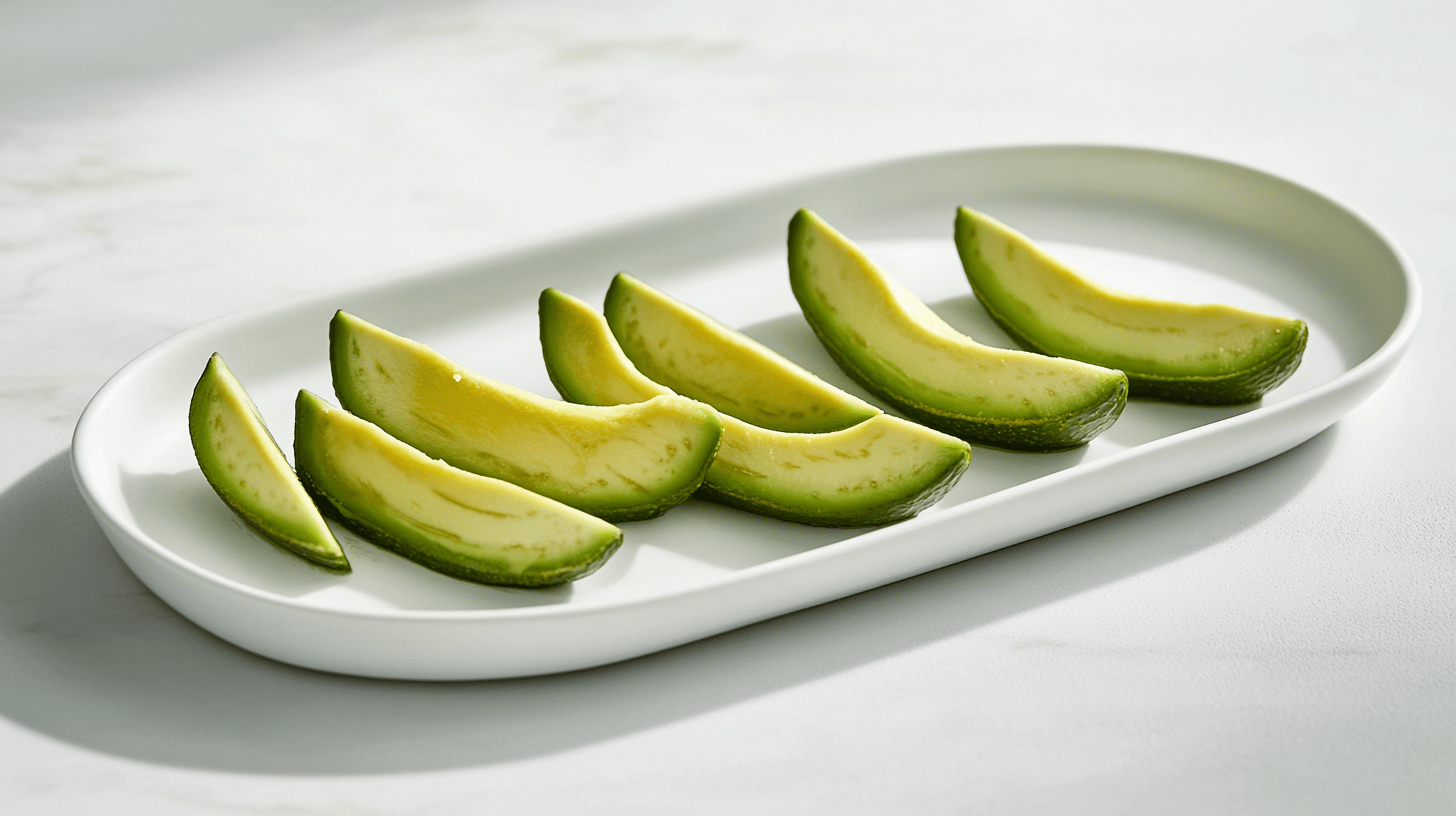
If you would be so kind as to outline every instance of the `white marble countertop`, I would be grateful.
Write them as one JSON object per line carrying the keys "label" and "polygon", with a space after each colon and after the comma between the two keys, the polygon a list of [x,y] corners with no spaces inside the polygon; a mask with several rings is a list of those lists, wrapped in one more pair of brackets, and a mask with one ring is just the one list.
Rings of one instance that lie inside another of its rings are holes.
{"label": "white marble countertop", "polygon": [[[835,3],[460,0],[324,2],[22,0],[0,6],[0,340],[9,351],[0,368],[0,811],[8,814],[905,813],[1449,813],[1456,809],[1456,496],[1450,438],[1455,193],[1456,63],[1448,44],[1453,12],[1432,2],[1277,1],[1198,5],[1119,1]],[[1425,321],[1405,362],[1384,388],[1334,427],[1285,455],[1215,482],[889,587],[620,665],[538,679],[432,685],[332,677],[259,659],[201,631],[150,594],[117,559],[70,481],[69,436],[86,401],[123,363],[182,329],[233,310],[714,194],[868,160],[960,147],[1057,142],[1134,144],[1212,155],[1278,173],[1355,206],[1406,251],[1426,287]]]}

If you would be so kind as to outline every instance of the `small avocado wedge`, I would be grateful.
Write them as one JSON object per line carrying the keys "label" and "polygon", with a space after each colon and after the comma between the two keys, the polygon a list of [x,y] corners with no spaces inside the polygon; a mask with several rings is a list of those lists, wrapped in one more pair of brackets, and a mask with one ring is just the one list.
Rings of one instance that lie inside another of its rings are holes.
{"label": "small avocado wedge", "polygon": [[955,241],[967,276],[976,295],[995,321],[1023,347],[1047,354],[1079,360],[1124,371],[1130,381],[1131,396],[1192,404],[1238,404],[1256,401],[1286,380],[1300,364],[1308,339],[1308,326],[1301,320],[1257,313],[1224,305],[1197,305],[1151,299],[1110,290],[1086,279],[1050,257],[1025,236],[983,214],[961,206],[955,218]]}
{"label": "small avocado wedge", "polygon": [[800,210],[789,223],[788,264],[792,289],[807,320],[831,355],[851,377],[914,419],[974,443],[1011,450],[1052,451],[1081,446],[1111,425],[1125,407],[1128,384],[1122,372],[1078,362],[982,345],[951,328],[903,285],[879,269],[857,246],[809,210]]}
{"label": "small avocado wedge", "polygon": [[267,428],[254,403],[219,354],[212,354],[192,394],[189,411],[189,435],[201,472],[222,500],[251,528],[285,550],[334,572],[349,572],[351,568],[346,555]]}
{"label": "small avocado wedge", "polygon": [[637,405],[589,407],[552,400],[470,372],[422,344],[393,334],[340,310],[330,324],[330,356],[334,388],[343,408],[425,453],[467,471],[510,482],[612,522],[653,518],[688,498],[698,488],[718,448],[723,431],[719,416],[707,406],[673,394]]}
{"label": "small avocado wedge", "polygon": [[[804,524],[831,527],[873,526],[904,520],[939,501],[959,478],[970,462],[971,448],[960,440],[894,416],[876,414],[846,429],[818,433],[790,433],[761,428],[725,414],[723,442],[699,492],[699,496],[761,515]],[[644,401],[673,391],[638,372],[618,345],[603,315],[578,299],[554,289],[545,290],[539,300],[542,345],[548,371],[565,400],[591,405],[610,405]]]}
{"label": "small avocado wedge", "polygon": [[882,525],[909,519],[941,500],[969,466],[972,449],[963,441],[883,412],[847,429],[816,434],[789,434],[756,427],[731,417],[724,417],[725,433],[719,456],[699,492],[706,498],[756,514],[809,525],[828,527],[861,527]]}
{"label": "small avocado wedge", "polygon": [[578,579],[594,571],[617,550],[623,539],[621,531],[607,522],[507,482],[462,471],[402,443],[374,425],[330,405],[311,392],[301,391],[296,402],[295,457],[301,482],[328,512],[358,534],[419,564],[452,577],[480,583],[524,587],[546,587]]}
{"label": "small avocado wedge", "polygon": [[682,395],[710,404],[722,413],[763,428],[794,433],[812,433],[843,429],[881,413],[877,408],[829,384],[761,344],[622,272],[614,277],[606,296],[603,312],[622,350],[642,374]]}

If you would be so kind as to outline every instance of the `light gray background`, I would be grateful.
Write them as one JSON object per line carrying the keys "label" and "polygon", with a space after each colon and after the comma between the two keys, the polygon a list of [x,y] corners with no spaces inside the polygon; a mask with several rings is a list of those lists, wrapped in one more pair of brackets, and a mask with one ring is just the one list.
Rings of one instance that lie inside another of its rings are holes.
{"label": "light gray background", "polygon": [[[1456,539],[1451,448],[1452,261],[1456,260],[1452,16],[1445,3],[1266,0],[1202,5],[1152,2],[668,2],[553,0],[324,2],[0,0],[0,467],[0,812],[29,814],[880,813],[1444,813],[1456,810]],[[1426,285],[1425,320],[1405,364],[1379,393],[1328,432],[1267,463],[1195,489],[909,581],[644,659],[571,675],[505,682],[435,685],[367,681],[312,673],[254,658],[201,632],[150,595],[116,559],[70,483],[68,437],[85,402],[124,362],[183,328],[242,307],[808,172],[931,150],[1027,142],[1125,143],[1213,155],[1276,172],[1352,204],[1404,248]]]}

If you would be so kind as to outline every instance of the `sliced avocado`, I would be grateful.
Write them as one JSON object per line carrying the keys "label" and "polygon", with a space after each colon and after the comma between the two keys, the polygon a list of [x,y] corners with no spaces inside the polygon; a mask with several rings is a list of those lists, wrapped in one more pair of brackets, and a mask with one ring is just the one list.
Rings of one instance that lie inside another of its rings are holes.
{"label": "sliced avocado", "polygon": [[877,408],[831,385],[759,343],[622,272],[613,279],[605,298],[604,315],[623,351],[641,373],[680,394],[709,404],[723,413],[760,427],[786,432],[809,433],[843,429],[881,413]]}
{"label": "sliced avocado", "polygon": [[1045,354],[1076,359],[1126,372],[1132,396],[1193,404],[1237,404],[1255,401],[1287,379],[1299,365],[1308,339],[1308,327],[1302,320],[1261,314],[1223,305],[1195,305],[1147,298],[1106,289],[1084,278],[1049,256],[1023,235],[985,215],[963,207],[956,212],[955,241],[972,289],[995,321],[1022,346]]}
{"label": "sliced avocado", "polygon": [[857,527],[881,525],[908,519],[938,502],[958,480],[971,461],[971,448],[960,440],[906,420],[882,413],[843,430],[813,434],[789,434],[756,427],[731,417],[724,417],[725,433],[720,453],[700,491],[706,498],[764,516],[811,525],[829,527]]}
{"label": "sliced avocado", "polygon": [[554,288],[544,289],[538,299],[540,338],[545,366],[552,382],[566,401],[582,405],[609,406],[639,403],[675,393],[672,389],[643,375],[633,364],[614,337],[604,316],[582,300]]}
{"label": "sliced avocado", "polygon": [[[965,442],[896,417],[879,413],[844,430],[818,433],[788,433],[761,428],[725,414],[723,443],[698,494],[702,497],[762,515],[815,526],[852,527],[885,524],[909,518],[940,500],[968,466],[971,453]],[[586,303],[552,288],[540,295],[541,341],[548,371],[565,399],[587,405],[610,405],[647,400],[673,391],[641,374],[622,351],[603,316]]]}
{"label": "sliced avocado", "polygon": [[346,555],[267,428],[254,403],[218,353],[210,359],[192,394],[189,412],[189,432],[194,452],[203,475],[227,506],[255,531],[285,550],[332,571],[349,572],[351,568]]}
{"label": "sliced avocado", "polygon": [[392,334],[342,311],[337,313],[330,325],[330,357],[335,391],[344,408],[431,456],[470,472],[508,481],[612,522],[653,518],[685,500],[698,488],[718,447],[723,427],[714,410],[675,394],[636,405],[589,407],[548,399],[468,371],[420,343]]}
{"label": "sliced avocado", "polygon": [[423,566],[454,577],[480,583],[540,588],[578,579],[596,570],[622,544],[622,532],[607,522],[507,482],[462,471],[402,443],[374,425],[330,406],[311,392],[301,391],[296,402],[295,456],[303,484],[331,514],[360,535]]}
{"label": "sliced avocado", "polygon": [[799,210],[790,223],[788,243],[789,272],[792,289],[808,322],[831,355],[851,377],[914,419],[974,443],[1020,451],[1052,451],[1081,446],[1111,425],[1124,409],[1128,383],[1121,372],[1084,363],[982,345],[951,328],[904,286],[876,267],[853,243],[809,210]]}

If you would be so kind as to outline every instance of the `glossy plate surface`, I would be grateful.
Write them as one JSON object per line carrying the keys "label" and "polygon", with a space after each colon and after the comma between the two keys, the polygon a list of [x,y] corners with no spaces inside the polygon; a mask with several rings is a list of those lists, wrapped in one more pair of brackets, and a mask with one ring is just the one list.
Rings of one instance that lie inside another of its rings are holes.
{"label": "glossy plate surface", "polygon": [[[907,159],[823,175],[435,269],[400,275],[222,318],[181,333],[138,357],[101,388],[78,422],[71,454],[78,485],[109,539],[136,575],[176,610],[223,639],[273,659],[328,671],[392,678],[481,679],[570,671],[638,656],[915,575],[1182,489],[1267,459],[1315,435],[1369,395],[1392,370],[1411,338],[1419,306],[1418,282],[1397,249],[1351,211],[1295,184],[1240,166],[1181,154],[1117,147],[1047,146],[985,149]],[[241,525],[207,486],[191,453],[186,420],[189,393],[213,351],[220,352],[249,391],[284,449],[290,448],[293,399],[300,387],[332,395],[326,351],[328,320],[340,308],[423,343],[478,372],[554,397],[540,357],[535,301],[551,285],[598,304],[614,272],[626,271],[760,340],[841,387],[863,396],[818,347],[789,290],[785,261],[786,224],[798,207],[812,208],[853,239],[955,327],[988,344],[1012,346],[971,295],[951,241],[955,207],[964,203],[1020,229],[1080,270],[1114,287],[1179,300],[1221,302],[1305,319],[1312,332],[1303,365],[1290,381],[1253,406],[1202,408],[1133,401],[1116,425],[1083,449],[1048,456],[977,450],[968,473],[944,501],[910,521],[869,531],[810,529],[692,500],[657,520],[623,525],[627,542],[597,574],[551,591],[475,586],[431,573],[338,530],[355,572],[342,577],[320,572],[271,547]]]}

